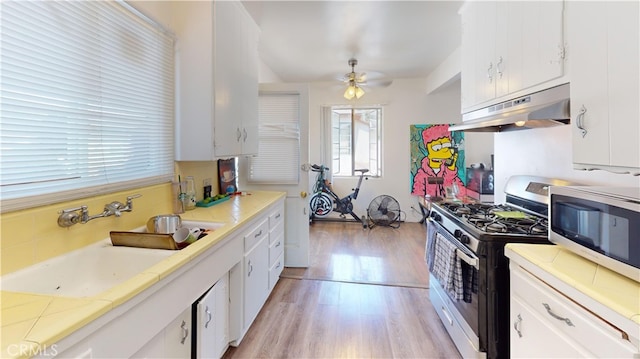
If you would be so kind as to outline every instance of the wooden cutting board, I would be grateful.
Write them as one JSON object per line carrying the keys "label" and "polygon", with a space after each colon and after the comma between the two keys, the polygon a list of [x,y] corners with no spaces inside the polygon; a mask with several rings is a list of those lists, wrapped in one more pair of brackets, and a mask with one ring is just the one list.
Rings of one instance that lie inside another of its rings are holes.
{"label": "wooden cutting board", "polygon": [[110,234],[111,241],[114,246],[123,246],[145,248],[147,248],[177,250],[177,246],[171,234],[161,234],[141,232],[111,231]]}

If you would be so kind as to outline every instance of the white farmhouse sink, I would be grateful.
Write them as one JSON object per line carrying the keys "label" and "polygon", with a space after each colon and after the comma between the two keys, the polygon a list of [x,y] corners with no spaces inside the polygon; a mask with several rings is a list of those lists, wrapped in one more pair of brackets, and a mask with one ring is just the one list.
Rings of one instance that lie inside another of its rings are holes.
{"label": "white farmhouse sink", "polygon": [[[12,291],[71,297],[91,297],[126,281],[177,252],[170,250],[113,246],[109,238],[96,243],[0,277],[0,289],[7,291]],[[197,222],[183,221],[183,226],[211,229],[220,228],[224,223]],[[139,227],[133,231],[143,231],[145,227]]]}

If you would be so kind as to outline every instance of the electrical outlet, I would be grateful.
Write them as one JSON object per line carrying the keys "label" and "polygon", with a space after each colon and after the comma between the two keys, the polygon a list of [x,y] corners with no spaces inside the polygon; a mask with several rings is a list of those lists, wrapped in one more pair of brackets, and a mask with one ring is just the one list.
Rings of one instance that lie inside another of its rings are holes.
{"label": "electrical outlet", "polygon": [[203,186],[211,186],[211,178],[205,178],[203,181]]}

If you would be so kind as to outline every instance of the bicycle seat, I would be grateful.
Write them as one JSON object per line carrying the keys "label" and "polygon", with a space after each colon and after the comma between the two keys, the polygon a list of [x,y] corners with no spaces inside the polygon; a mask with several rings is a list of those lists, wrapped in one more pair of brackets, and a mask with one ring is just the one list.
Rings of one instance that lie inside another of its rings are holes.
{"label": "bicycle seat", "polygon": [[315,172],[321,172],[329,169],[330,168],[323,166],[325,165],[318,165],[315,164],[311,165],[311,170]]}
{"label": "bicycle seat", "polygon": [[369,169],[356,169],[353,171],[358,172],[362,172],[363,174],[369,171]]}

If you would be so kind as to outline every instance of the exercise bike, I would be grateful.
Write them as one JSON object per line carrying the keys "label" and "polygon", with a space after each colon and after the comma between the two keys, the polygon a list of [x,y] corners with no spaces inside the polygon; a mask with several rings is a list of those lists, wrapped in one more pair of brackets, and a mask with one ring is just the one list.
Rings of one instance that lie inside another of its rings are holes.
{"label": "exercise bike", "polygon": [[347,214],[352,216],[355,220],[362,223],[365,229],[367,226],[367,221],[362,219],[353,212],[353,207],[352,200],[357,199],[360,187],[365,173],[369,171],[368,169],[356,169],[355,172],[360,172],[358,182],[352,193],[342,198],[339,197],[332,189],[325,177],[325,171],[330,169],[322,165],[314,165],[311,166],[311,170],[318,173],[314,189],[314,193],[310,199],[310,207],[311,211],[310,218],[310,223],[316,218],[323,218],[327,216],[333,211],[340,213],[340,217],[344,219]]}

